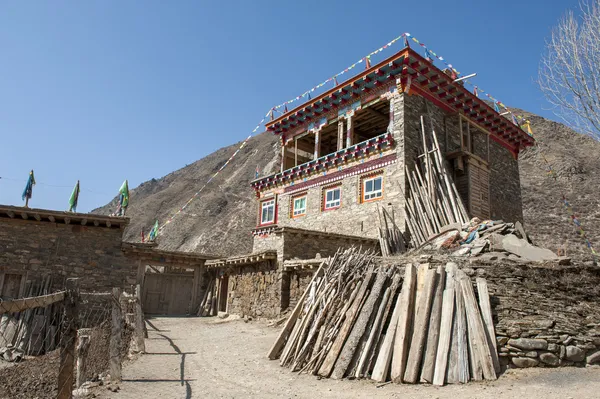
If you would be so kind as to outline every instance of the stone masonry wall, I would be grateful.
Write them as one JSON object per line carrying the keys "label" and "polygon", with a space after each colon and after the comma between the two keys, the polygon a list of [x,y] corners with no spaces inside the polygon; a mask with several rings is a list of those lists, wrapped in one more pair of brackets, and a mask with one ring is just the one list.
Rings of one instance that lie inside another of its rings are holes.
{"label": "stone masonry wall", "polygon": [[378,250],[378,240],[371,240],[367,242],[355,240],[351,238],[340,236],[331,236],[284,232],[284,260],[295,259],[310,259],[315,258],[318,254],[323,258],[334,255],[339,248],[348,248],[352,246],[361,246],[365,249],[371,249]]}
{"label": "stone masonry wall", "polygon": [[573,365],[581,365],[600,362],[600,310],[597,305],[600,294],[600,271],[583,267],[547,268],[541,266],[510,264],[497,262],[481,263],[465,269],[468,274],[485,277],[488,283],[493,311],[500,359],[503,365],[513,367],[549,367]]}
{"label": "stone masonry wall", "polygon": [[519,167],[518,162],[508,150],[494,141],[490,139],[490,210],[492,219],[500,219],[511,222],[519,221],[523,223],[523,214],[520,182]]}
{"label": "stone masonry wall", "polygon": [[271,318],[276,317],[280,314],[281,308],[281,273],[278,272],[276,263],[271,261],[266,261],[254,265],[242,266],[229,273],[228,300],[227,312],[231,314],[236,314],[242,316],[246,316]]}
{"label": "stone masonry wall", "polygon": [[31,220],[7,219],[0,219],[0,273],[11,274],[25,274],[28,281],[39,282],[43,276],[52,275],[53,279],[52,287],[56,290],[64,289],[66,279],[71,277],[80,278],[80,287],[82,291],[108,291],[115,287],[127,288],[136,283],[137,266],[135,262],[126,258],[121,250],[122,230],[118,228],[113,228],[62,224]]}
{"label": "stone masonry wall", "polygon": [[304,292],[307,288],[313,276],[314,271],[300,270],[295,270],[288,273],[290,282],[289,291],[289,306],[293,309]]}

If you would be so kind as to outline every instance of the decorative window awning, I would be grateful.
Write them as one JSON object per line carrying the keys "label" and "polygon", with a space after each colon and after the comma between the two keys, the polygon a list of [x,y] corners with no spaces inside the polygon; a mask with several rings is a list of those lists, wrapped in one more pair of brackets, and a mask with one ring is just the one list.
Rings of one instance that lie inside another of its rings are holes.
{"label": "decorative window awning", "polygon": [[291,183],[295,180],[301,178],[306,177],[315,173],[323,173],[324,176],[333,168],[337,168],[357,158],[381,152],[394,146],[394,142],[392,134],[387,132],[383,134],[330,154],[294,167],[277,174],[258,179],[251,182],[252,186],[257,192],[280,184]]}
{"label": "decorative window awning", "polygon": [[369,93],[399,81],[404,92],[420,95],[448,112],[462,113],[475,122],[485,127],[491,134],[492,138],[516,154],[522,149],[534,144],[534,139],[517,124],[503,117],[482,99],[469,91],[459,82],[454,82],[453,78],[437,67],[431,62],[410,48],[406,48],[366,70],[362,73],[267,123],[266,128],[273,133],[287,136],[301,128],[323,124],[323,118],[329,115],[332,119],[338,116],[340,110],[350,107]]}

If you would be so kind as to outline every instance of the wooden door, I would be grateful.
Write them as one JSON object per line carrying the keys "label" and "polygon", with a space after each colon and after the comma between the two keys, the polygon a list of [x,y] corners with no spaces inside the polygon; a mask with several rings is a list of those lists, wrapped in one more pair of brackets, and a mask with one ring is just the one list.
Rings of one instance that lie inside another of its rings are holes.
{"label": "wooden door", "polygon": [[193,280],[193,274],[146,273],[144,284],[144,293],[143,300],[144,312],[148,314],[175,315],[185,315],[189,313],[192,296]]}
{"label": "wooden door", "polygon": [[220,284],[220,292],[218,306],[218,311],[225,312],[227,311],[227,304],[228,290],[229,280],[228,275],[224,275],[221,277]]}

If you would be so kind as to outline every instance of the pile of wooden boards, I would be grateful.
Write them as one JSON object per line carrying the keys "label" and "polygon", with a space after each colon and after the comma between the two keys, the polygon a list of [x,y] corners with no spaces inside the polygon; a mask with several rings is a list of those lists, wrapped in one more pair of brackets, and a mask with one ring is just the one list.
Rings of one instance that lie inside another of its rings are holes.
{"label": "pile of wooden boards", "polygon": [[391,215],[385,208],[381,208],[377,207],[380,227],[378,228],[380,248],[383,256],[390,256],[406,252],[406,246],[404,238],[398,226],[396,225],[394,213],[392,209]]}
{"label": "pile of wooden boards", "polygon": [[369,378],[381,382],[391,380],[397,383],[463,383],[469,380],[495,379],[500,371],[490,304],[485,280],[477,278],[478,300],[470,278],[453,263],[431,269],[428,264],[399,266],[377,266],[372,255],[353,249],[338,253],[320,267],[284,326],[268,355],[270,359],[280,359],[280,364],[293,370],[331,378]]}
{"label": "pile of wooden boards", "polygon": [[406,217],[407,226],[411,234],[411,239],[413,246],[417,247],[428,240],[428,238],[440,232],[442,227],[455,223],[466,224],[469,220],[468,214],[451,176],[448,171],[434,130],[427,138],[424,126],[423,117],[421,117],[423,148],[423,154],[419,157],[414,169],[410,171],[406,167],[406,178],[408,182],[407,192]]}
{"label": "pile of wooden boards", "polygon": [[[0,316],[0,351],[5,361],[18,360],[20,355],[40,355],[55,349],[58,342],[62,308],[61,304],[53,304],[46,306],[41,306],[14,313],[5,313]],[[24,293],[27,298],[43,296],[51,293],[52,279],[49,275],[36,282],[28,281]],[[10,357],[6,354],[10,352]]]}
{"label": "pile of wooden boards", "polygon": [[208,286],[205,292],[201,301],[197,312],[197,316],[217,316],[217,292],[216,288],[215,279],[211,278]]}

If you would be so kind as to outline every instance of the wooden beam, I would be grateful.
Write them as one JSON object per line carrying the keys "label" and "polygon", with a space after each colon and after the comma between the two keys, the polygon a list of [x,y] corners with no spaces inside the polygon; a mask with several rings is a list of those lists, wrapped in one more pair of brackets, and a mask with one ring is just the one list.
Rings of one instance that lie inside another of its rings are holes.
{"label": "wooden beam", "polygon": [[41,221],[41,217],[40,215],[36,213],[36,214],[33,215],[34,217],[37,221]]}
{"label": "wooden beam", "polygon": [[86,225],[88,220],[85,218],[81,220],[81,225],[84,226]]}
{"label": "wooden beam", "polygon": [[110,221],[106,221],[106,227],[109,227],[110,228],[112,224],[111,223]]}
{"label": "wooden beam", "polygon": [[97,220],[94,220],[93,222],[94,226],[98,227],[100,224],[101,223]]}
{"label": "wooden beam", "polygon": [[7,211],[6,213],[10,218],[14,218],[15,216],[14,212],[10,211]]}
{"label": "wooden beam", "polygon": [[26,212],[21,212],[21,217],[25,220],[27,220],[29,216],[28,215]]}
{"label": "wooden beam", "polygon": [[70,224],[70,221],[71,219],[67,217],[65,217],[64,220],[65,224],[68,224],[66,225]]}

